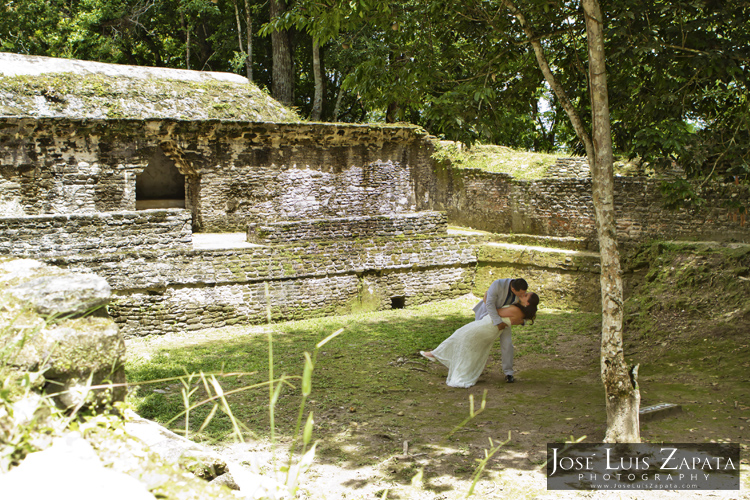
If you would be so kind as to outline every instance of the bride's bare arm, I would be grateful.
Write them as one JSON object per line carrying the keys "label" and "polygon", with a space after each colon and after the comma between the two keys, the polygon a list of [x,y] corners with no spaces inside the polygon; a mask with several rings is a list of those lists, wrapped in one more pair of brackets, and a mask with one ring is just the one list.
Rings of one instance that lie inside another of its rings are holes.
{"label": "bride's bare arm", "polygon": [[510,320],[512,325],[518,325],[523,324],[524,316],[521,310],[517,307],[505,307],[497,310],[500,317],[511,319]]}

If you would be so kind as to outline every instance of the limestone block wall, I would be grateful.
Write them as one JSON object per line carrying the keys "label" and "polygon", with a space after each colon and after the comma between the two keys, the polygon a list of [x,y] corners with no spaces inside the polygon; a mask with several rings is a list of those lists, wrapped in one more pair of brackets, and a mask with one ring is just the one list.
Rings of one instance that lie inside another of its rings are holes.
{"label": "limestone block wall", "polygon": [[687,209],[669,210],[663,207],[660,189],[661,181],[653,180],[645,182],[632,178],[615,178],[615,205],[618,212],[618,233],[631,241],[644,241],[657,237],[685,240],[706,240],[750,242],[750,225],[744,223],[729,206],[731,201],[750,200],[750,185],[718,184],[709,185],[699,190],[700,195],[706,199],[704,206]]}
{"label": "limestone block wall", "polygon": [[435,164],[428,172],[418,171],[414,173],[419,210],[431,210],[446,211],[450,224],[501,233],[507,233],[513,230],[513,218],[516,206],[513,195],[514,185],[511,175],[491,173],[476,169],[456,169],[440,164]]}
{"label": "limestone block wall", "polygon": [[61,255],[91,252],[96,253],[108,253],[126,250],[187,248],[191,246],[192,238],[190,213],[184,210],[152,210],[133,212],[116,212],[58,215],[38,215],[18,217],[0,217],[0,254],[34,257]]}
{"label": "limestone block wall", "polygon": [[477,245],[477,253],[478,263],[474,289],[475,295],[482,296],[494,279],[511,277],[527,279],[530,290],[539,294],[541,307],[566,309],[570,308],[588,311],[599,311],[601,307],[600,282],[600,257],[598,253],[586,251],[555,248],[527,246],[491,242]]}
{"label": "limestone block wall", "polygon": [[[746,186],[724,185],[715,186],[703,193],[709,202],[702,208],[671,210],[664,208],[660,189],[661,181],[643,178],[617,177],[615,181],[615,206],[618,238],[624,243],[643,241],[653,238],[750,241],[750,228],[731,218],[726,202],[737,196],[750,196]],[[581,236],[596,240],[595,216],[593,207],[591,179],[572,179],[558,180],[547,179],[528,183],[518,183],[517,198],[525,216],[522,226],[516,231],[555,236]]]}
{"label": "limestone block wall", "polygon": [[546,175],[551,178],[583,178],[590,177],[591,173],[587,158],[583,157],[563,157],[555,159],[557,161],[547,169]]}
{"label": "limestone block wall", "polygon": [[247,132],[240,135],[231,146],[231,155],[222,160],[222,168],[205,169],[200,181],[201,203],[198,226],[206,231],[244,231],[249,222],[359,216],[411,212],[416,208],[409,166],[418,157],[413,150],[421,148],[420,136],[413,129],[395,128],[373,128],[361,126],[286,124],[253,124]]}
{"label": "limestone block wall", "polygon": [[[443,165],[435,165],[432,177],[426,172],[414,172],[419,210],[446,210],[450,224],[499,233],[519,233],[563,237],[579,237],[595,240],[596,236],[591,179],[570,177],[532,181],[515,180],[504,174],[497,174],[471,169],[456,169]],[[732,217],[731,201],[750,198],[749,186],[729,184],[714,184],[703,189],[702,194],[708,201],[703,206],[690,209],[666,210],[661,192],[661,180],[642,177],[615,177],[615,206],[619,238],[623,243],[643,241],[652,238],[733,241],[750,241],[750,226],[737,217]]]}
{"label": "limestone block wall", "polygon": [[269,305],[273,320],[283,320],[346,312],[363,308],[372,310],[391,308],[393,296],[401,298],[403,306],[458,296],[470,292],[476,263],[473,247],[465,237],[444,236],[403,239],[376,239],[364,241],[331,241],[279,246],[217,251],[182,250],[126,252],[96,255],[86,254],[51,257],[46,262],[71,270],[84,270],[105,277],[119,299],[109,306],[110,314],[128,336],[217,327],[229,324],[266,322]]}
{"label": "limestone block wall", "polygon": [[355,239],[360,238],[377,238],[398,236],[405,237],[447,234],[447,215],[441,212],[419,212],[405,214],[305,220],[301,221],[286,221],[263,224],[250,224],[247,233],[247,241],[261,244],[278,243],[291,243],[299,241]]}
{"label": "limestone block wall", "polygon": [[429,154],[425,152],[425,134],[412,127],[224,121],[185,121],[166,119],[127,120],[1,117],[0,123],[0,208],[5,215],[26,215],[131,210],[136,209],[136,178],[152,163],[174,168],[185,177],[185,207],[192,212],[195,231],[245,231],[249,222],[390,214],[414,211],[416,203],[411,172],[415,165],[429,163]]}

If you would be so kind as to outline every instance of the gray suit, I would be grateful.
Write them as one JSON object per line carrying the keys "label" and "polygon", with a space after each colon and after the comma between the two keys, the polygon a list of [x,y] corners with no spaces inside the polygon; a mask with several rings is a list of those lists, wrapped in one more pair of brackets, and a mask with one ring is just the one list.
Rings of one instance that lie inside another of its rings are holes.
{"label": "gray suit", "polygon": [[[491,317],[493,324],[498,325],[503,322],[497,313],[497,309],[517,302],[518,298],[512,293],[508,296],[510,289],[510,284],[512,280],[509,278],[495,280],[490,286],[486,294],[486,303],[482,299],[473,309],[475,316],[475,320],[479,320],[488,315]],[[514,350],[512,342],[512,330],[510,326],[506,326],[502,331],[500,337],[500,341],[502,361],[502,368],[505,375],[514,375],[513,362]]]}

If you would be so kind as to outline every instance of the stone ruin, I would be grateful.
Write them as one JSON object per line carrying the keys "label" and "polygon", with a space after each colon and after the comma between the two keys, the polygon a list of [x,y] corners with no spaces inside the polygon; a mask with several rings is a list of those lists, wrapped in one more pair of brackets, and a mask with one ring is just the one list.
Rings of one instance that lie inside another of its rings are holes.
{"label": "stone ruin", "polygon": [[[24,114],[0,117],[0,271],[5,328],[0,348],[12,354],[5,361],[28,373],[44,373],[37,383],[67,412],[124,400],[124,341],[126,337],[307,317],[352,311],[393,308],[465,294],[470,291],[477,259],[467,236],[448,236],[446,213],[417,210],[414,191],[416,166],[428,160],[423,135],[410,128],[285,123],[275,114],[268,121],[164,116],[125,119],[74,115],[88,108],[85,100],[46,85]],[[115,498],[153,498],[154,491],[168,498],[230,498],[216,483],[238,488],[222,459],[152,423],[130,415],[119,438],[66,435],[41,452],[32,454],[2,479],[4,492],[34,492],[48,483],[58,491],[75,490],[84,495],[99,488]],[[42,485],[29,480],[51,462],[61,473]],[[31,425],[35,416],[13,411],[13,427]],[[4,111],[27,101],[0,91]],[[195,482],[170,465],[174,463],[213,483]],[[37,396],[16,402],[17,407],[42,404]],[[98,84],[111,69],[96,64]],[[244,478],[251,489],[267,481]],[[126,81],[116,81],[121,96],[127,94]],[[37,57],[25,62],[56,65]],[[276,106],[265,103],[257,107],[275,112]],[[148,484],[149,478],[158,478],[160,485]],[[103,469],[100,458],[114,465]],[[132,106],[124,96],[121,108]],[[8,415],[0,415],[2,429]]]}
{"label": "stone ruin", "polygon": [[[108,312],[127,336],[155,334],[395,307],[454,297],[470,292],[477,259],[467,237],[448,235],[446,214],[422,210],[417,204],[418,180],[430,166],[430,149],[425,134],[413,128],[330,124],[285,123],[272,113],[269,121],[185,119],[180,109],[168,116],[114,119],[86,115],[87,103],[70,104],[81,96],[45,86],[40,93],[59,96],[47,106],[20,110],[43,116],[8,116],[0,118],[0,206],[6,209],[0,220],[0,254],[33,258],[69,271],[97,274],[107,280],[114,293]],[[121,108],[134,107],[124,77],[118,68],[79,62],[100,79],[115,73],[114,93],[122,99]],[[200,243],[219,239],[215,233],[241,233],[248,236],[235,244],[206,246]],[[23,101],[20,90],[0,104],[19,110]],[[184,75],[163,70],[159,77],[178,80]],[[25,72],[30,73],[40,58],[31,59]],[[278,107],[260,103],[257,108],[274,110]],[[55,71],[55,62],[41,57]]]}
{"label": "stone ruin", "polygon": [[[576,240],[575,250],[596,250],[590,176],[581,159],[561,159],[545,180],[525,181],[472,169],[459,170],[433,160],[433,139],[416,127],[304,123],[239,76],[189,71],[145,68],[0,54],[0,173],[0,255],[33,258],[72,271],[98,274],[108,281],[115,297],[108,310],[127,336],[153,334],[405,306],[462,295],[499,273],[522,271],[558,300],[572,284],[559,270],[578,273],[574,281],[596,284],[596,253],[520,251],[508,245],[476,246],[477,236],[446,233],[447,223],[496,233]],[[712,186],[704,194],[712,201],[703,208],[669,213],[662,209],[658,178],[616,178],[618,235],[624,244],[651,238],[749,240],[750,230],[728,214],[727,201],[747,195],[745,186]],[[211,244],[231,234],[244,235],[228,244]],[[477,265],[490,267],[490,275],[474,278]]]}
{"label": "stone ruin", "polygon": [[[5,333],[2,347],[16,349],[13,364],[27,371],[46,370],[42,383],[64,409],[122,400],[124,379],[122,360],[125,337],[337,314],[357,310],[382,310],[455,297],[487,286],[494,278],[523,272],[543,293],[548,306],[575,300],[580,307],[596,309],[597,296],[579,293],[598,289],[598,267],[587,165],[578,160],[561,160],[546,179],[528,182],[477,170],[459,170],[432,160],[433,140],[415,127],[304,123],[239,76],[173,70],[149,69],[0,54],[0,215],[0,283],[5,313],[19,311]],[[748,240],[748,229],[725,215],[724,202],[747,194],[743,186],[711,186],[709,209],[666,213],[661,208],[658,182],[643,178],[617,179],[618,235],[623,242],[659,237]],[[124,445],[130,455],[149,456],[150,477],[173,478],[165,483],[186,485],[190,494],[161,492],[163,497],[222,498],[228,494],[164,468],[164,460],[199,464],[196,477],[226,479],[226,462],[137,417],[130,419],[128,432],[141,438]],[[38,454],[29,475],[71,462],[64,475],[76,485],[106,475],[99,469],[86,473],[93,452],[74,437],[65,438],[63,454],[45,453],[49,467]],[[154,498],[143,486],[127,482],[126,474],[143,474],[144,463],[109,458],[123,475],[104,479],[126,498]],[[447,229],[449,223],[508,235],[481,236]],[[26,488],[20,467],[6,488]],[[112,438],[108,436],[97,445],[104,454]],[[101,383],[104,388],[89,392],[88,387]]]}

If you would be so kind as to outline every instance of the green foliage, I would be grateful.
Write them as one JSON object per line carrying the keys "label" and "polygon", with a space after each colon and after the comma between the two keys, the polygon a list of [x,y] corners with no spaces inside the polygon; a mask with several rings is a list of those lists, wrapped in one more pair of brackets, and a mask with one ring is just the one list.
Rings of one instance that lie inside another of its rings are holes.
{"label": "green foliage", "polygon": [[42,378],[41,374],[29,372],[23,373],[8,373],[3,365],[1,372],[4,376],[0,390],[0,473],[4,473],[22,461],[26,455],[49,446],[52,436],[57,430],[55,418],[60,422],[61,416],[49,398],[35,395],[39,388],[37,382]]}
{"label": "green foliage", "polygon": [[696,194],[694,185],[684,179],[678,179],[671,182],[663,181],[660,187],[664,202],[665,207],[673,209],[693,204],[699,207],[705,201]]}
{"label": "green foliage", "polygon": [[750,36],[746,21],[749,13],[746,2],[733,1],[718,3],[701,0],[685,0],[677,2],[620,2],[612,5],[609,35],[611,40],[610,67],[619,66],[628,70],[613,73],[611,80],[611,105],[616,115],[615,137],[621,149],[652,163],[670,167],[675,160],[692,176],[713,173],[735,175],[737,166],[747,163],[748,153],[742,145],[749,138],[747,52]]}
{"label": "green foliage", "polygon": [[[537,152],[566,150],[578,155],[585,153],[562,107],[545,82],[524,32],[501,0],[318,1],[296,0],[281,17],[270,20],[266,1],[176,0],[146,4],[115,0],[77,0],[73,2],[30,0],[6,3],[0,15],[0,50],[22,53],[154,66],[186,68],[188,52],[192,69],[243,72],[248,49],[239,40],[252,27],[253,73],[258,84],[271,89],[270,32],[289,28],[294,39],[295,104],[304,116],[310,113],[315,86],[312,74],[312,42],[320,42],[325,78],[323,120],[411,122],[442,138],[467,143],[497,144]],[[607,66],[612,132],[617,152],[660,169],[681,165],[689,177],[745,183],[750,183],[750,102],[748,88],[749,6],[742,0],[715,2],[708,0],[654,1],[627,0],[604,5]],[[563,89],[586,123],[590,114],[585,25],[578,2],[552,3],[526,0],[516,2],[538,37]],[[669,192],[675,202],[680,192],[694,197],[677,184]],[[740,216],[748,205],[744,202],[734,209]],[[235,5],[242,23],[238,35]],[[252,26],[243,25],[249,14]]]}

